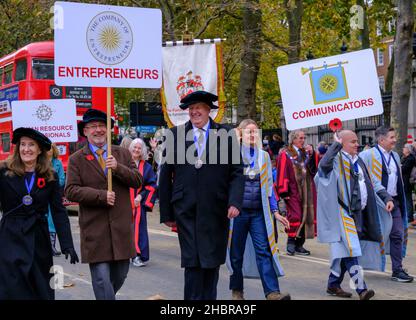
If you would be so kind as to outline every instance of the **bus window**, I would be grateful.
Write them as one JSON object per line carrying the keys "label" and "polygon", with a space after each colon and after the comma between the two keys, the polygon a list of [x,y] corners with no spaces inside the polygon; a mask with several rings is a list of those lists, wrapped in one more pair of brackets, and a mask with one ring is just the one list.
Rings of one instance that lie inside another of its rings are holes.
{"label": "bus window", "polygon": [[15,81],[18,81],[25,80],[27,76],[27,63],[26,59],[23,59],[18,61],[17,60],[16,64]]}
{"label": "bus window", "polygon": [[33,73],[33,78],[36,79],[46,79],[53,80],[54,78],[54,61],[51,59],[33,59],[32,65]]}
{"label": "bus window", "polygon": [[9,65],[4,68],[4,84],[8,84],[12,82],[12,77],[13,65]]}
{"label": "bus window", "polygon": [[3,73],[4,69],[2,68],[0,68],[0,87],[2,86],[3,80],[2,82],[3,78]]}
{"label": "bus window", "polygon": [[10,133],[3,133],[1,136],[1,141],[3,152],[10,152]]}

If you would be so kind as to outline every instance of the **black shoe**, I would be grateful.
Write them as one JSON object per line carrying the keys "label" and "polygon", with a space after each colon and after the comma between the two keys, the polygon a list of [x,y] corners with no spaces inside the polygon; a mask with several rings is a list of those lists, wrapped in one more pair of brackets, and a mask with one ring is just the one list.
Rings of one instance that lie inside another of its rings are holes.
{"label": "black shoe", "polygon": [[286,252],[286,254],[290,256],[294,256],[295,254],[295,249],[293,248],[287,247]]}
{"label": "black shoe", "polygon": [[296,255],[295,254],[295,240],[292,238],[288,238],[286,251],[287,255],[292,256]]}
{"label": "black shoe", "polygon": [[414,279],[413,277],[409,275],[402,269],[402,270],[395,272],[393,272],[391,280],[401,282],[405,283],[409,283],[413,281]]}
{"label": "black shoe", "polygon": [[296,254],[302,255],[304,256],[308,256],[310,255],[310,251],[305,249],[304,247],[297,247],[295,250]]}
{"label": "black shoe", "polygon": [[328,287],[327,289],[327,293],[330,295],[339,297],[344,298],[351,298],[353,294],[345,291],[341,288],[331,287],[333,288]]}
{"label": "black shoe", "polygon": [[375,294],[374,290],[370,289],[364,291],[359,295],[359,299],[362,300],[370,300]]}

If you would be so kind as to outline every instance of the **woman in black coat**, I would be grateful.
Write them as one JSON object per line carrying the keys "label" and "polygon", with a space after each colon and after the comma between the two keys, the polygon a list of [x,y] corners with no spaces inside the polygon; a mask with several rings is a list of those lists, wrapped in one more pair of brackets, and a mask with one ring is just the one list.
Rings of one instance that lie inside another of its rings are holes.
{"label": "woman in black coat", "polygon": [[413,186],[410,182],[410,177],[412,170],[416,165],[416,159],[413,153],[413,146],[407,143],[403,148],[403,156],[401,160],[402,172],[404,188],[406,199],[408,218],[408,222],[410,223],[414,221],[413,214],[413,205],[412,194]]}
{"label": "woman in black coat", "polygon": [[46,153],[51,147],[51,141],[38,131],[28,128],[18,128],[13,133],[12,143],[16,145],[12,155],[4,162],[0,163],[0,203],[3,214],[0,224],[0,300],[15,300],[42,299],[47,300],[54,299],[54,289],[50,284],[53,275],[50,271],[53,264],[52,253],[47,221],[48,205],[50,205],[52,217],[58,234],[62,251],[67,259],[70,254],[71,263],[79,262],[74,248],[69,221],[66,210],[62,203],[62,196],[57,175],[53,170]]}

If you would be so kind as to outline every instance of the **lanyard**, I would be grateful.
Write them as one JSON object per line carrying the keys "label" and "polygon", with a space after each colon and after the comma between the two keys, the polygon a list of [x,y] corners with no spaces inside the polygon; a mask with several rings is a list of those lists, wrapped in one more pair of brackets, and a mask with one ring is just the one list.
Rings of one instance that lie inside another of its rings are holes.
{"label": "lanyard", "polygon": [[353,162],[353,165],[355,173],[359,173],[358,162],[357,160],[354,164]]}
{"label": "lanyard", "polygon": [[390,172],[390,164],[392,156],[390,152],[389,157],[389,158],[388,162],[384,155],[382,151],[380,150],[378,145],[376,145],[376,147],[380,154],[382,158],[382,160],[386,166],[386,168],[389,174],[390,174],[391,170]]}
{"label": "lanyard", "polygon": [[[201,149],[198,143],[198,138],[197,140],[195,133],[194,135],[194,142],[196,146],[198,154],[198,159],[201,156],[204,148],[202,145]],[[204,144],[206,144],[207,139],[209,130],[210,128],[210,124],[208,121],[208,126],[205,132],[205,139]],[[198,131],[201,130],[205,130],[203,129],[198,129]],[[200,135],[202,134],[200,131]]]}
{"label": "lanyard", "polygon": [[353,158],[349,155],[343,151],[342,152],[343,156],[346,157],[350,164],[350,167],[353,168],[355,173],[359,173],[358,160],[358,159],[354,162]]}
{"label": "lanyard", "polygon": [[248,147],[250,148],[243,147],[243,150],[244,162],[246,165],[249,164],[250,168],[254,168],[255,162],[257,158],[258,154],[254,148]]}
{"label": "lanyard", "polygon": [[30,179],[30,181],[28,184],[28,179],[25,179],[25,185],[28,192],[28,196],[29,195],[33,187],[35,179],[35,173],[32,173],[32,175]]}

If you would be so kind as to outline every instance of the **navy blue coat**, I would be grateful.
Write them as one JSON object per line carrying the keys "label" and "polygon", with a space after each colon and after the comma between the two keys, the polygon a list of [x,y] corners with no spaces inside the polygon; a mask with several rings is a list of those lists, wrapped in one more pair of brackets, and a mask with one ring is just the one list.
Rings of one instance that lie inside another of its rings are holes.
{"label": "navy blue coat", "polygon": [[[173,127],[171,131],[174,137],[174,146],[172,150],[174,163],[161,165],[159,184],[159,192],[161,223],[176,220],[181,251],[181,267],[190,267],[214,268],[225,263],[227,243],[229,228],[228,209],[231,205],[241,210],[243,201],[244,181],[243,168],[239,146],[235,136],[230,135],[221,151],[229,154],[225,164],[220,164],[221,147],[218,136],[216,145],[208,138],[204,152],[208,163],[203,165],[200,169],[196,169],[194,163],[178,164],[178,157],[183,150],[177,150],[178,140],[178,127]],[[227,127],[216,123],[210,118],[210,129],[218,130],[223,129],[230,131]],[[232,164],[232,147],[233,143],[238,155],[237,164]],[[185,138],[187,133],[192,130],[192,125],[189,121],[180,128],[185,130]],[[216,164],[210,163],[210,154],[217,152]],[[185,148],[193,147],[194,141],[185,141]]]}
{"label": "navy blue coat", "polygon": [[52,217],[54,222],[62,250],[73,247],[73,243],[67,211],[62,204],[62,194],[60,190],[58,177],[55,172],[55,181],[48,182],[42,187],[42,182],[37,176],[31,194],[34,204],[27,206],[21,205],[23,196],[27,194],[24,177],[15,176],[11,177],[6,175],[6,169],[3,164],[0,170],[0,202],[4,218],[0,221],[0,300],[17,299],[22,300],[37,299],[54,299],[54,292],[49,283],[52,276],[50,269],[53,264],[52,251],[47,221],[48,205],[50,205]]}

